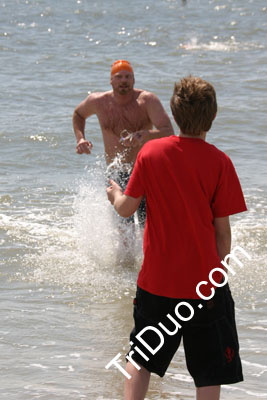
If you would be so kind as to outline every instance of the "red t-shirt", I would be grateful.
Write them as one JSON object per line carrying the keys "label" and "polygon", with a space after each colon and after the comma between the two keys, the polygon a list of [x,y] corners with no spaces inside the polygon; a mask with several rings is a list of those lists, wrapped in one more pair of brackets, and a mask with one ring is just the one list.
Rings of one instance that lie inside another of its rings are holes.
{"label": "red t-shirt", "polygon": [[240,184],[233,165],[229,157],[214,146],[201,139],[172,136],[148,141],[139,152],[131,177],[124,194],[136,198],[145,194],[146,198],[147,216],[143,242],[144,258],[142,267],[139,273],[137,284],[143,289],[153,294],[175,298],[198,298],[196,291],[197,284],[203,280],[208,281],[209,272],[216,267],[222,267],[216,248],[215,233],[213,223],[214,217],[223,217],[247,210]]}

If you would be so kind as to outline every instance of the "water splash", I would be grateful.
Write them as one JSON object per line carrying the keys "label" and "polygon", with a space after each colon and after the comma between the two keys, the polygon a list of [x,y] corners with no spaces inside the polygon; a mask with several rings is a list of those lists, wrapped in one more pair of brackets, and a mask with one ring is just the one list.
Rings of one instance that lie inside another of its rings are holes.
{"label": "water splash", "polygon": [[[53,216],[54,208],[49,205],[42,215],[41,221],[39,210],[34,210],[26,216],[11,217],[5,224],[9,235],[20,239],[24,238],[27,246],[26,253],[23,257],[23,266],[19,275],[21,279],[34,281],[40,283],[46,282],[62,286],[71,290],[85,290],[90,293],[92,300],[103,300],[116,298],[121,290],[126,291],[135,286],[138,271],[142,261],[142,234],[136,222],[132,224],[124,224],[113,209],[106,196],[107,172],[102,162],[88,170],[80,181],[75,183],[77,192],[61,200],[57,207],[61,208],[58,219]],[[116,160],[113,165],[120,164],[120,160]]]}

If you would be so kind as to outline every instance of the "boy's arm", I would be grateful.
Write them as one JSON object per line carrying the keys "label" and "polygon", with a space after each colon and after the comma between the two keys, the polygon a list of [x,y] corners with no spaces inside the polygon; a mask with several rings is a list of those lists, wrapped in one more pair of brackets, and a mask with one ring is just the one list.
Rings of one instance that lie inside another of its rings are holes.
{"label": "boy's arm", "polygon": [[220,258],[220,260],[225,260],[224,259],[231,251],[231,229],[230,225],[229,216],[225,217],[217,218],[215,218],[213,224],[214,224],[216,240],[217,251]]}
{"label": "boy's arm", "polygon": [[124,194],[121,188],[115,181],[111,180],[110,181],[110,187],[106,188],[108,199],[114,207],[116,211],[117,211],[119,215],[126,218],[132,215],[138,208],[143,197],[143,196],[136,198],[131,197]]}

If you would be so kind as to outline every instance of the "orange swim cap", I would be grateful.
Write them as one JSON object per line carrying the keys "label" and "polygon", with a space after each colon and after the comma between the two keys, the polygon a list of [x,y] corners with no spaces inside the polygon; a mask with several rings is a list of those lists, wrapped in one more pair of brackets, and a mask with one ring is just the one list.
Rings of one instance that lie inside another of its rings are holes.
{"label": "orange swim cap", "polygon": [[124,70],[126,70],[133,73],[133,70],[131,65],[128,61],[124,60],[117,60],[112,64],[111,71],[111,76],[112,76],[118,72]]}

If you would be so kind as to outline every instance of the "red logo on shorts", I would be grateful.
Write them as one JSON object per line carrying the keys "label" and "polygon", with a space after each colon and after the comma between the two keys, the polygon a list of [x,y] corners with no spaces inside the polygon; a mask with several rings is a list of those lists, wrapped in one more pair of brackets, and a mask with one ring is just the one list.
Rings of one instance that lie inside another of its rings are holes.
{"label": "red logo on shorts", "polygon": [[229,347],[227,347],[225,352],[225,356],[227,360],[227,364],[228,363],[232,362],[235,352],[234,354],[234,349],[232,349]]}

